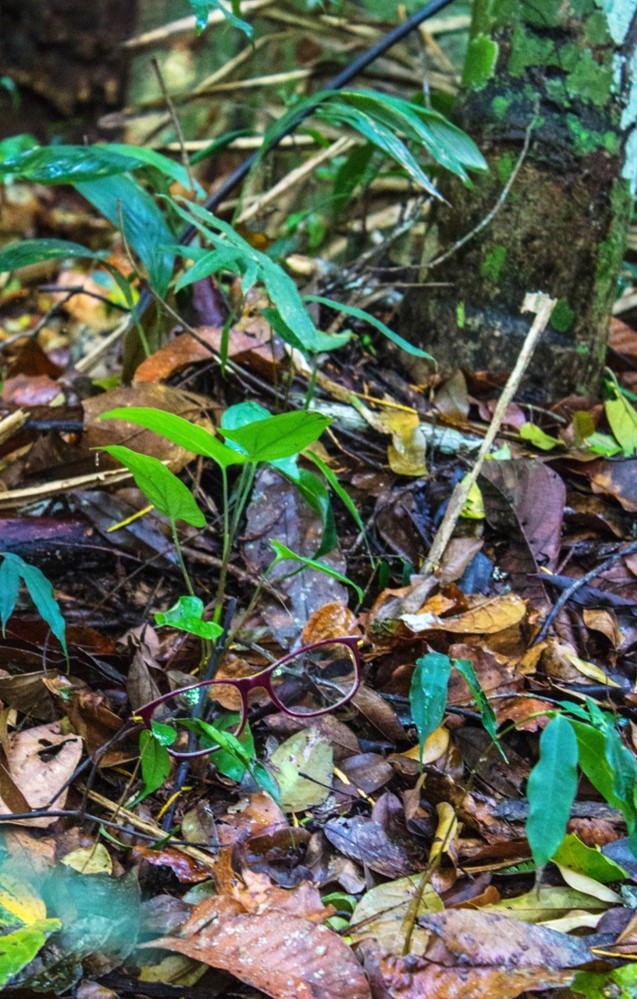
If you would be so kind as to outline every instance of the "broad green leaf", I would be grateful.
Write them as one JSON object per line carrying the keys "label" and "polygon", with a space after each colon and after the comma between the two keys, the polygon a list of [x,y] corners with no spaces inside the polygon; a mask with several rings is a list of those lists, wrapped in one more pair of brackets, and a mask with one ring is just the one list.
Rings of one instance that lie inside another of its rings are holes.
{"label": "broad green leaf", "polygon": [[[12,157],[4,155],[0,161],[0,174],[9,174],[15,178],[43,184],[77,184],[131,171],[149,165],[186,188],[190,183],[189,174],[183,165],[151,149],[118,143],[90,145],[53,145],[46,147],[39,146],[20,151]],[[198,184],[198,193],[202,190]]]}
{"label": "broad green leaf", "polygon": [[528,421],[520,427],[519,433],[521,438],[531,443],[538,448],[542,450],[549,451],[557,447],[563,447],[564,445],[562,441],[545,433],[539,426]]}
{"label": "broad green leaf", "polygon": [[220,429],[223,436],[242,447],[251,462],[270,461],[288,457],[299,452],[319,438],[327,426],[331,423],[331,419],[319,413],[306,411],[297,411],[269,417],[261,419],[232,430],[225,428]]}
{"label": "broad green leaf", "polygon": [[[236,782],[240,782],[248,770],[248,764],[245,759],[241,759],[233,752],[223,748],[217,748],[211,760],[218,771]],[[254,767],[256,760],[255,746],[250,726],[247,724],[240,734],[236,737],[242,746],[250,762],[250,766]],[[215,720],[215,729],[225,732],[231,727],[238,723],[240,716],[236,713],[230,713]],[[212,745],[218,745],[215,740]]]}
{"label": "broad green leaf", "polygon": [[100,259],[106,254],[99,252],[93,252],[80,244],[70,241],[58,239],[34,239],[11,243],[0,252],[0,273],[12,271],[39,262],[61,258],[81,258]]}
{"label": "broad green leaf", "polygon": [[14,158],[34,148],[39,147],[40,144],[34,136],[28,133],[23,133],[9,136],[0,140],[0,163],[12,158]]}
{"label": "broad green leaf", "polygon": [[612,997],[612,999],[634,999],[637,994],[637,962],[632,962],[602,973],[583,971],[578,971],[569,992],[581,999],[602,999],[602,997]]}
{"label": "broad green leaf", "polygon": [[465,680],[473,696],[480,713],[483,725],[485,729],[492,739],[504,761],[508,762],[506,755],[500,743],[497,731],[497,722],[495,714],[479,681],[472,663],[468,660],[458,660],[454,659],[453,664]]}
{"label": "broad green leaf", "polygon": [[234,464],[245,464],[247,460],[245,456],[227,447],[204,428],[172,413],[149,407],[120,407],[99,415],[101,419],[119,418],[152,431],[163,436],[189,451],[212,459],[225,469]]}
{"label": "broad green leaf", "polygon": [[488,170],[488,164],[471,138],[451,123],[441,114],[423,106],[385,93],[360,89],[360,90],[339,90],[333,100],[340,102],[347,101],[353,106],[371,116],[377,121],[384,123],[389,130],[400,133],[424,147],[438,163],[466,181],[467,177],[465,168],[482,171]]}
{"label": "broad green leaf", "polygon": [[0,621],[2,629],[2,634],[5,638],[6,625],[15,608],[19,592],[20,580],[21,576],[16,562],[5,557],[0,566]]}
{"label": "broad green leaf", "polygon": [[332,100],[319,106],[316,111],[316,116],[337,127],[347,126],[355,130],[375,146],[380,149],[407,171],[412,180],[434,197],[441,198],[440,194],[419,165],[417,160],[393,128],[387,126],[379,118],[342,102]]}
{"label": "broad green leaf", "polygon": [[[242,741],[233,734],[203,721],[199,720],[183,724],[196,730],[204,732],[211,739],[211,746],[217,745],[231,757],[242,764],[250,773],[257,784],[278,802],[279,798],[279,790],[276,782],[262,764],[254,758],[254,747],[251,738],[245,746]],[[219,750],[210,760],[215,764]]]}
{"label": "broad green leaf", "polygon": [[411,344],[381,321],[369,313],[350,305],[317,295],[305,295],[304,301],[319,303],[365,322],[373,326],[394,343],[410,355],[435,361],[431,354]]}
{"label": "broad green leaf", "polygon": [[221,419],[221,428],[229,430],[237,429],[253,422],[268,418],[272,415],[268,409],[255,400],[248,400],[229,406],[223,413]]}
{"label": "broad green leaf", "polygon": [[619,394],[615,398],[606,400],[604,404],[605,414],[614,436],[622,448],[623,452],[626,456],[633,456],[637,451],[637,411],[623,395]]}
{"label": "broad green leaf", "polygon": [[168,724],[151,719],[150,728],[151,733],[158,742],[163,746],[169,746],[173,744],[177,737],[177,733],[174,727]]}
{"label": "broad green leaf", "polygon": [[[68,661],[68,653],[65,630],[65,622],[53,593],[53,586],[39,568],[26,562],[13,553],[0,553],[4,559],[2,567],[2,582],[8,585],[8,595],[0,597],[0,613],[3,635],[7,619],[15,606],[16,580],[10,576],[22,578],[39,613],[60,643]],[[13,605],[8,614],[6,613],[13,597]]]}
{"label": "broad green leaf", "polygon": [[157,510],[173,521],[182,520],[194,527],[204,527],[206,523],[205,517],[187,486],[157,458],[141,454],[121,445],[111,445],[98,448],[113,456],[129,469],[137,485]]}
{"label": "broad green leaf", "polygon": [[17,179],[43,184],[72,184],[83,181],[90,181],[131,170],[131,159],[101,146],[87,146],[57,145],[31,149],[11,158],[3,159],[0,163],[0,175],[10,175]]}
{"label": "broad green leaf", "polygon": [[39,920],[0,937],[0,987],[4,986],[34,959],[46,941],[51,935],[62,927],[61,921],[56,918]]}
{"label": "broad green leaf", "polygon": [[169,248],[175,240],[172,232],[155,201],[139,183],[125,173],[95,180],[75,184],[76,189],[108,219],[117,229],[123,224],[123,232],[128,245],[142,261],[153,289],[161,296],[165,295],[171,278],[174,262],[174,254]]}
{"label": "broad green leaf", "polygon": [[533,858],[538,867],[543,867],[553,856],[564,838],[571,808],[577,791],[578,742],[571,722],[561,714],[557,714],[547,725],[540,738],[540,757],[529,776],[527,790],[529,809],[526,832]]}
{"label": "broad green leaf", "polygon": [[270,544],[276,554],[275,564],[282,561],[288,560],[297,561],[309,568],[316,570],[334,578],[354,589],[360,601],[362,601],[364,596],[363,590],[354,581],[323,563],[316,560],[304,557],[294,552],[285,545],[274,539],[270,539]]}
{"label": "broad green leaf", "polygon": [[[149,166],[154,168],[170,179],[178,183],[185,188],[190,188],[191,176],[183,164],[164,155],[151,148],[118,143],[109,143],[105,146],[89,147],[94,150],[103,148],[107,151],[121,155],[129,160],[129,170],[134,170],[143,166]],[[203,194],[203,187],[194,179],[197,194]]]}
{"label": "broad green leaf", "polygon": [[219,637],[223,632],[223,628],[214,622],[203,620],[204,605],[202,600],[195,596],[182,595],[168,611],[154,613],[156,623],[161,626],[170,626],[212,641]]}
{"label": "broad green leaf", "polygon": [[552,858],[554,863],[587,876],[602,884],[623,880],[628,877],[627,872],[617,863],[604,855],[598,847],[587,846],[574,833],[569,833],[565,837]]}
{"label": "broad green leaf", "polygon": [[140,750],[142,778],[144,785],[144,796],[151,794],[163,785],[171,770],[171,758],[165,746],[155,736],[151,731],[143,730],[140,734]]}
{"label": "broad green leaf", "polygon": [[422,764],[425,740],[442,722],[447,705],[448,685],[452,663],[448,656],[437,652],[430,652],[417,659],[411,683],[409,696],[412,719],[419,735],[420,759]]}
{"label": "broad green leaf", "polygon": [[579,765],[581,769],[594,786],[611,807],[623,810],[626,804],[614,793],[614,775],[606,757],[606,740],[603,732],[594,727],[589,723],[572,719],[570,723],[576,735],[578,746]]}

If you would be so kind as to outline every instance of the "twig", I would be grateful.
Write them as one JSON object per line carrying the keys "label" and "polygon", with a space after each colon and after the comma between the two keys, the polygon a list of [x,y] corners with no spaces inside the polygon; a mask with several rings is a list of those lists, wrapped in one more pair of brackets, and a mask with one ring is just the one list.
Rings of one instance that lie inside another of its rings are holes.
{"label": "twig", "polygon": [[545,620],[540,631],[534,640],[532,644],[537,644],[545,638],[549,629],[557,616],[566,604],[581,587],[585,586],[621,558],[637,552],[637,542],[633,542],[624,548],[612,554],[598,565],[583,576],[577,579],[565,590],[561,594]]}
{"label": "twig", "polygon": [[438,569],[443,554],[451,537],[471,489],[477,480],[484,462],[499,431],[508,406],[518,387],[540,337],[547,325],[556,300],[543,293],[526,294],[521,311],[534,311],[536,316],[523,344],[515,365],[503,390],[472,469],[456,486],[453,492],[443,519],[435,536],[423,571],[425,575]]}
{"label": "twig", "polygon": [[182,163],[187,173],[190,187],[193,196],[196,192],[196,187],[192,173],[190,161],[185,145],[185,139],[179,118],[164,79],[157,57],[153,55],[151,62],[158,81],[161,92],[167,107],[169,116],[175,129],[179,143]]}

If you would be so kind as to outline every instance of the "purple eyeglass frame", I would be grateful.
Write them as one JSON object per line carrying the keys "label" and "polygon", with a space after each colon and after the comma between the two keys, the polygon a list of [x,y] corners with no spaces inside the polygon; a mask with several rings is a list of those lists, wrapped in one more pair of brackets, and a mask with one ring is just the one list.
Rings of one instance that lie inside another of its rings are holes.
{"label": "purple eyeglass frame", "polygon": [[[346,636],[341,638],[325,639],[301,648],[283,657],[253,676],[228,679],[214,679],[200,682],[177,689],[140,707],[134,714],[135,720],[140,720],[147,729],[151,728],[152,714],[158,706],[178,695],[194,690],[217,685],[231,685],[237,689],[241,699],[241,719],[239,727],[233,734],[239,736],[247,723],[249,708],[249,694],[251,690],[258,688],[264,689],[274,704],[284,713],[293,717],[309,718],[324,715],[349,702],[359,688],[362,676],[362,666],[359,648],[362,640],[358,637]],[[281,703],[272,687],[270,675],[279,667],[303,654],[325,646],[338,644],[346,646],[352,653],[356,675],[352,690],[336,705],[311,712],[294,712]],[[207,755],[220,747],[212,747],[192,752],[177,752],[166,746],[167,751],[173,758],[180,759],[192,758]]]}

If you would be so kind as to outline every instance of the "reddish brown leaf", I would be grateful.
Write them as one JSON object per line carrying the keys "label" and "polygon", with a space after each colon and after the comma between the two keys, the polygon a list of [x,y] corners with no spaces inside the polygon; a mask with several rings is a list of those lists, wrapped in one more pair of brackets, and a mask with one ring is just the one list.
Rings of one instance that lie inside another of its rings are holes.
{"label": "reddish brown leaf", "polygon": [[271,909],[262,913],[222,917],[191,937],[184,939],[166,937],[152,941],[152,946],[166,948],[224,970],[276,999],[370,999],[369,985],[353,953],[337,934],[326,927],[278,910]]}
{"label": "reddish brown leaf", "polygon": [[431,964],[422,958],[408,957],[386,958],[381,961],[381,971],[389,990],[388,995],[405,999],[513,999],[529,989],[539,989],[568,984],[574,976],[569,971],[553,971],[540,968],[522,968],[504,971],[496,967],[486,968],[470,968],[464,967],[444,968]]}

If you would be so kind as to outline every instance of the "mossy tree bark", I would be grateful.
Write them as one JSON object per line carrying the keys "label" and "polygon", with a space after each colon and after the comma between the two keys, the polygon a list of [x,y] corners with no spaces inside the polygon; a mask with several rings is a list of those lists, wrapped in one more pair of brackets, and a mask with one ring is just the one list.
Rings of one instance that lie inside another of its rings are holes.
{"label": "mossy tree bark", "polygon": [[544,291],[558,300],[549,329],[536,353],[525,384],[526,395],[547,400],[571,392],[595,391],[604,361],[608,324],[631,206],[630,190],[637,162],[637,74],[635,63],[637,4],[628,0],[475,0],[470,41],[459,105],[459,123],[475,139],[490,163],[490,173],[478,177],[472,190],[450,182],[445,192],[451,204],[436,211],[439,251],[448,249],[480,223],[495,206],[529,136],[529,149],[502,207],[488,225],[435,270],[423,271],[425,281],[450,282],[446,288],[417,288],[406,297],[402,333],[431,352],[442,368],[511,370],[529,324],[518,312],[526,291]]}

